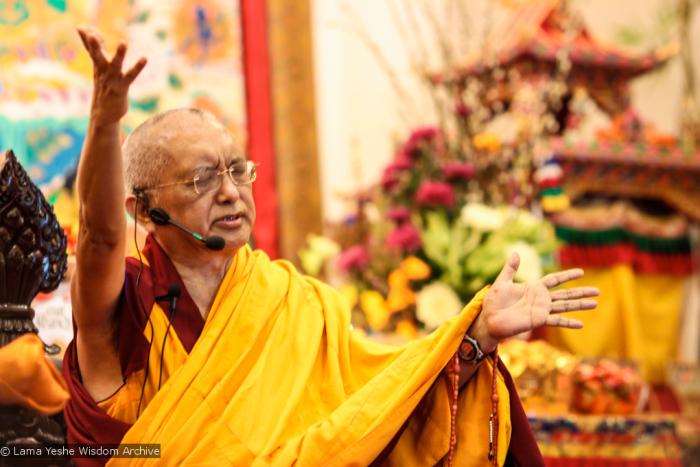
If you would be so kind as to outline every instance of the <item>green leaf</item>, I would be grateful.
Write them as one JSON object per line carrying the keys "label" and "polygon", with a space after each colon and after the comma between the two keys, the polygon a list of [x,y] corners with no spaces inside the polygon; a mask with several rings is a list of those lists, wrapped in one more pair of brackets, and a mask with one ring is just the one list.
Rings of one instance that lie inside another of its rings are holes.
{"label": "green leaf", "polygon": [[443,269],[447,267],[447,252],[449,251],[450,239],[450,232],[446,214],[442,211],[432,211],[427,213],[424,227],[421,232],[423,244],[423,248],[427,257],[432,261]]}

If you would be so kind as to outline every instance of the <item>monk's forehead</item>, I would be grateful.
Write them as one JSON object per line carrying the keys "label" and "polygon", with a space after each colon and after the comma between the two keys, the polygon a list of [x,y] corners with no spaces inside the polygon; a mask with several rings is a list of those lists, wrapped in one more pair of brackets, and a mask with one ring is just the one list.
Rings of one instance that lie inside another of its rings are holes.
{"label": "monk's forehead", "polygon": [[187,112],[167,116],[157,123],[152,130],[152,136],[157,143],[166,146],[174,145],[176,149],[184,149],[182,145],[197,145],[209,143],[219,145],[225,145],[229,151],[233,148],[237,148],[234,139],[228,130],[217,121],[211,118]]}
{"label": "monk's forehead", "polygon": [[226,129],[216,118],[209,114],[189,109],[184,109],[169,112],[159,117],[153,127],[161,132],[178,131],[185,129],[208,129],[221,131],[227,133]]}
{"label": "monk's forehead", "polygon": [[230,133],[222,126],[194,115],[179,119],[173,119],[168,122],[158,122],[164,124],[158,131],[154,142],[160,146],[163,153],[170,161],[164,175],[170,178],[183,176],[195,170],[205,166],[217,166],[222,163],[227,164],[237,159],[244,157]]}

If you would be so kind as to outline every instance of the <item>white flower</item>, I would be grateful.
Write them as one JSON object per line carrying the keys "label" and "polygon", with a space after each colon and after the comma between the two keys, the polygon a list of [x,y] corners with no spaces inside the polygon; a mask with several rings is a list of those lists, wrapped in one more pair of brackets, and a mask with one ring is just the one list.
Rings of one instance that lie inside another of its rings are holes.
{"label": "white flower", "polygon": [[504,213],[500,210],[478,203],[470,203],[463,207],[460,214],[460,218],[462,223],[478,230],[487,232],[497,230],[501,228],[505,221]]}
{"label": "white flower", "polygon": [[425,324],[426,328],[431,330],[437,327],[445,321],[450,318],[457,315],[462,310],[463,306],[459,298],[452,288],[442,282],[436,281],[422,288],[416,298],[416,315],[419,320]]}
{"label": "white flower", "polygon": [[517,252],[520,257],[520,264],[517,272],[514,279],[519,282],[528,282],[537,280],[543,276],[541,258],[535,249],[530,245],[520,240],[509,245],[506,249],[506,258],[509,258],[513,252]]}
{"label": "white flower", "polygon": [[316,275],[320,273],[323,266],[326,261],[335,256],[340,252],[340,247],[336,242],[323,236],[312,234],[308,234],[307,239],[308,247],[300,250],[298,254],[302,268],[307,274]]}
{"label": "white flower", "polygon": [[319,235],[310,234],[306,237],[310,248],[318,253],[324,260],[340,254],[340,246],[334,241],[327,237]]}

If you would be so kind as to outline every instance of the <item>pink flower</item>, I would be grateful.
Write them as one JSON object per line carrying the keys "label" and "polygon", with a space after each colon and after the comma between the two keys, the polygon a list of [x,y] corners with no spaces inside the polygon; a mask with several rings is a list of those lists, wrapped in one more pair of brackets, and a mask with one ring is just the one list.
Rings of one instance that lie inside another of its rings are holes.
{"label": "pink flower", "polygon": [[410,210],[404,206],[397,206],[387,210],[386,217],[390,220],[398,224],[404,223],[410,219]]}
{"label": "pink flower", "polygon": [[413,166],[413,161],[404,154],[399,153],[391,165],[395,170],[399,171],[403,171],[410,170]]}
{"label": "pink flower", "polygon": [[462,181],[469,181],[474,177],[475,173],[475,169],[472,163],[458,162],[453,161],[451,162],[447,162],[443,167],[443,172],[448,180],[453,181],[457,180]]}
{"label": "pink flower", "polygon": [[369,255],[367,249],[361,245],[355,245],[342,252],[339,257],[336,264],[341,271],[348,272],[354,270],[360,270],[366,268],[370,261]]}
{"label": "pink flower", "polygon": [[451,208],[455,202],[455,194],[452,186],[444,182],[440,182],[424,181],[419,187],[415,197],[416,202],[422,206],[431,207],[444,207]]}
{"label": "pink flower", "polygon": [[384,170],[381,181],[382,188],[387,192],[389,192],[393,190],[399,182],[399,177],[397,172],[391,166],[387,166]]}
{"label": "pink flower", "polygon": [[382,177],[381,184],[384,190],[388,192],[393,190],[400,181],[400,173],[412,169],[412,162],[404,156],[400,154],[392,163],[385,168]]}
{"label": "pink flower", "polygon": [[470,115],[472,112],[471,108],[464,103],[462,102],[458,102],[455,107],[455,112],[460,118],[464,118]]}
{"label": "pink flower", "polygon": [[409,141],[431,140],[435,138],[440,135],[440,129],[436,127],[427,126],[417,128],[412,132],[409,138]]}
{"label": "pink flower", "polygon": [[396,227],[388,236],[386,241],[389,246],[393,248],[398,249],[404,252],[414,252],[422,247],[422,242],[419,231],[412,224],[405,224]]}
{"label": "pink flower", "polygon": [[401,148],[399,157],[403,157],[411,159],[417,159],[421,154],[421,150],[428,144],[432,144],[441,134],[440,130],[435,127],[421,127],[414,130]]}

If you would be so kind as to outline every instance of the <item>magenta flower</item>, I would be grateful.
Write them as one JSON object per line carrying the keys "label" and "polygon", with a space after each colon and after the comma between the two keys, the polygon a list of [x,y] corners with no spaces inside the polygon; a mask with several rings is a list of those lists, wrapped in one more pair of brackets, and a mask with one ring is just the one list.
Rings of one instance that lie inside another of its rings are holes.
{"label": "magenta flower", "polygon": [[465,118],[471,114],[472,112],[471,108],[464,103],[459,101],[455,107],[455,113],[461,118]]}
{"label": "magenta flower", "polygon": [[386,217],[397,224],[402,224],[406,222],[410,219],[410,211],[407,207],[403,206],[397,206],[390,209],[386,212]]}
{"label": "magenta flower", "polygon": [[421,150],[426,144],[432,144],[441,134],[440,130],[435,127],[420,127],[413,131],[407,140],[401,148],[399,157],[403,157],[411,159],[415,159],[420,156]]}
{"label": "magenta flower", "polygon": [[381,184],[384,191],[389,192],[393,190],[397,186],[399,182],[399,176],[397,172],[391,166],[387,166],[384,170],[381,180]]}
{"label": "magenta flower", "polygon": [[413,166],[413,161],[404,154],[399,153],[393,162],[390,166],[394,168],[394,170],[399,171],[403,171],[410,170]]}
{"label": "magenta flower", "polygon": [[455,194],[452,186],[444,182],[424,181],[420,186],[415,196],[416,203],[426,207],[444,207],[451,208],[455,202]]}
{"label": "magenta flower", "polygon": [[422,242],[419,231],[412,224],[405,224],[396,227],[388,236],[386,242],[392,248],[402,250],[400,251],[411,253],[421,248]]}
{"label": "magenta flower", "polygon": [[355,245],[342,252],[339,257],[336,264],[341,271],[346,272],[361,270],[367,267],[370,261],[369,254],[365,246],[359,245]]}
{"label": "magenta flower", "polygon": [[398,157],[389,165],[385,168],[382,176],[381,183],[384,190],[388,192],[393,190],[398,184],[400,180],[400,173],[412,169],[412,162],[402,155],[398,155]]}
{"label": "magenta flower", "polygon": [[451,162],[447,162],[443,167],[443,172],[448,180],[453,181],[469,181],[474,177],[475,173],[475,169],[472,163],[460,162],[453,161]]}

